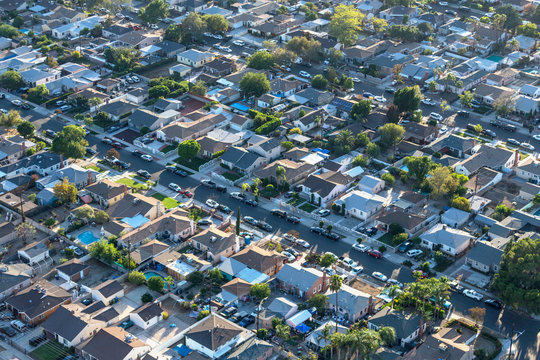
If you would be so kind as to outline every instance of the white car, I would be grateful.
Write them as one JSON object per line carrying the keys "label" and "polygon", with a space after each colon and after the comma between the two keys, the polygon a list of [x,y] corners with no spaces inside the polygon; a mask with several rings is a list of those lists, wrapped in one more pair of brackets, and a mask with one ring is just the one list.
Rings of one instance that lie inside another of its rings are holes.
{"label": "white car", "polygon": [[435,119],[433,120],[441,121],[443,120],[443,116],[438,113],[434,112],[430,113],[430,118]]}
{"label": "white car", "polygon": [[15,99],[11,101],[12,104],[16,106],[20,106],[22,105],[22,101],[18,100],[19,99]]}
{"label": "white car", "polygon": [[382,96],[376,96],[375,95],[374,100],[381,103],[386,103],[387,101],[387,99]]}
{"label": "white car", "polygon": [[298,239],[293,235],[286,233],[288,234],[283,235],[283,238],[287,240],[292,242],[296,242]]}
{"label": "white car", "polygon": [[438,3],[440,4],[438,5],[444,6],[448,6],[448,2],[442,1]]}
{"label": "white car", "polygon": [[152,162],[153,160],[152,156],[145,154],[141,156],[141,159],[146,161],[148,162]]}
{"label": "white car", "polygon": [[360,83],[361,81],[359,78],[355,77],[353,77],[352,80],[354,83]]}
{"label": "white car", "polygon": [[8,112],[7,110],[2,108],[1,110],[0,108],[0,112],[4,113],[5,114],[9,113]]}
{"label": "white car", "polygon": [[374,272],[373,271],[372,276],[375,278],[383,282],[386,282],[388,279],[385,275],[379,272]]}
{"label": "white car", "polygon": [[219,204],[215,201],[211,199],[209,199],[204,203],[208,206],[212,208],[218,208]]}
{"label": "white car", "polygon": [[228,47],[223,47],[225,46],[221,47],[221,50],[228,53],[230,53],[233,51]]}
{"label": "white car", "polygon": [[353,249],[361,252],[367,252],[369,249],[369,247],[365,245],[356,243],[352,245],[352,247]]}
{"label": "white car", "polygon": [[299,72],[299,75],[302,77],[307,78],[311,78],[311,74],[310,74],[307,72],[302,70],[302,71]]}
{"label": "white car", "polygon": [[463,294],[468,297],[474,299],[478,301],[482,300],[483,296],[474,290],[470,289],[467,289],[463,291]]}
{"label": "white car", "polygon": [[150,24],[150,28],[156,30],[160,28],[155,24],[152,24],[151,26]]}
{"label": "white car", "polygon": [[533,138],[536,140],[540,140],[540,135],[536,134],[538,135],[533,135]]}
{"label": "white car", "polygon": [[347,257],[345,257],[344,259],[343,257],[342,263],[343,263],[353,268],[358,266],[358,264],[353,260]]}
{"label": "white car", "polygon": [[400,287],[401,288],[403,288],[403,284],[395,279],[388,279],[387,283],[391,285],[396,285]]}
{"label": "white car", "polygon": [[431,100],[433,99],[429,99],[425,98],[427,99],[423,99],[422,98],[421,103],[425,105],[432,106],[436,105],[435,101]]}
{"label": "white car", "polygon": [[139,77],[135,76],[133,76],[131,77],[134,82],[137,83],[141,81]]}
{"label": "white car", "polygon": [[[512,138],[508,138],[510,139],[507,139],[507,143],[515,146],[521,146],[521,143],[517,140]],[[537,136],[539,135],[534,135]]]}
{"label": "white car", "polygon": [[423,251],[418,249],[413,249],[408,251],[407,250],[407,255],[410,257],[415,257],[420,255],[423,254]]}
{"label": "white car", "polygon": [[231,197],[237,200],[243,200],[244,198],[244,196],[239,192],[232,192],[230,193],[230,197]]}
{"label": "white car", "polygon": [[245,42],[241,40],[234,40],[233,43],[234,44],[238,46],[244,46],[245,44]]}
{"label": "white car", "polygon": [[325,255],[329,255],[333,257],[335,261],[336,260],[337,262],[338,258],[339,257],[334,254],[335,253],[330,252],[325,252],[324,256]]}
{"label": "white car", "polygon": [[296,238],[295,243],[307,249],[308,248],[310,247],[310,244],[306,241],[302,239],[297,239]]}
{"label": "white car", "polygon": [[181,191],[181,187],[175,183],[171,183],[168,185],[169,189],[170,189],[174,191],[179,192]]}
{"label": "white car", "polygon": [[527,143],[523,142],[525,143],[521,143],[521,147],[522,147],[528,150],[532,151],[536,150],[534,149],[536,148],[529,143]]}
{"label": "white car", "polygon": [[353,268],[352,267],[351,273],[356,276],[357,276],[364,270],[362,266],[357,266]]}
{"label": "white car", "polygon": [[329,215],[330,214],[330,210],[326,209],[322,209],[318,211],[317,210],[317,214],[320,216],[324,217]]}
{"label": "white car", "polygon": [[327,274],[328,276],[332,276],[337,274],[335,270],[331,268],[322,268],[321,270]]}
{"label": "white car", "polygon": [[292,262],[296,260],[296,257],[289,252],[287,251],[283,251],[281,254],[287,257],[290,262]]}

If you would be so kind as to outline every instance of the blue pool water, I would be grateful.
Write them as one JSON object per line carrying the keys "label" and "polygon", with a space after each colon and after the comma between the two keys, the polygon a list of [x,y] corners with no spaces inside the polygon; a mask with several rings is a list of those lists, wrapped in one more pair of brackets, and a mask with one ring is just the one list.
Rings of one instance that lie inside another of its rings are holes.
{"label": "blue pool water", "polygon": [[99,240],[99,238],[95,237],[92,231],[87,231],[78,235],[78,239],[83,243],[86,245],[89,245]]}
{"label": "blue pool water", "polygon": [[492,62],[497,62],[497,63],[501,61],[502,59],[503,61],[503,57],[501,56],[495,55],[491,55],[493,56],[487,57],[487,60],[494,61]]}
{"label": "blue pool water", "polygon": [[536,216],[540,215],[540,209],[539,209],[533,214],[536,215],[538,215]]}
{"label": "blue pool water", "polygon": [[147,280],[151,278],[152,277],[157,276],[162,278],[163,279],[165,278],[161,275],[155,272],[150,271],[145,273],[145,276]]}

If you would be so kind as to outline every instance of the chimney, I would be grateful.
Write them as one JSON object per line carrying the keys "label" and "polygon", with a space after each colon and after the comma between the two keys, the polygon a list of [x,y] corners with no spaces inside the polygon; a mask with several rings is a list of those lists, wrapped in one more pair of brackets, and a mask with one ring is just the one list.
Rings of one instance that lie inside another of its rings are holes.
{"label": "chimney", "polygon": [[128,189],[126,185],[123,185],[123,190],[124,196],[126,196],[128,192]]}
{"label": "chimney", "polygon": [[92,179],[92,175],[90,171],[88,171],[88,185],[91,185],[93,181]]}
{"label": "chimney", "polygon": [[514,162],[513,166],[517,166],[519,162],[519,151],[516,149],[514,153]]}
{"label": "chimney", "polygon": [[63,168],[64,167],[63,160],[64,162],[63,157],[63,156],[64,155],[60,154],[60,168]]}
{"label": "chimney", "polygon": [[373,312],[373,298],[371,295],[368,300],[368,314],[372,314]]}
{"label": "chimney", "polygon": [[25,153],[26,155],[26,140],[23,140],[22,145],[22,147],[23,157]]}
{"label": "chimney", "polygon": [[326,271],[323,271],[322,286],[322,292],[325,293],[327,289],[327,275]]}
{"label": "chimney", "polygon": [[447,225],[445,224],[444,223],[442,227],[444,231],[445,230],[447,229]]}
{"label": "chimney", "polygon": [[476,145],[476,140],[477,139],[473,138],[473,147],[477,146]]}
{"label": "chimney", "polygon": [[424,323],[422,318],[420,318],[419,327],[419,333],[418,338],[421,338],[423,335],[423,329]]}

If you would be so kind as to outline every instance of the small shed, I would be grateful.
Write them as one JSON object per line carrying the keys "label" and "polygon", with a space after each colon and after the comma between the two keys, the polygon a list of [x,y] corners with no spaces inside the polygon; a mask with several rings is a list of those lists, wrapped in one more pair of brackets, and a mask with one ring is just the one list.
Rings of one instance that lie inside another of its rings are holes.
{"label": "small shed", "polygon": [[466,224],[470,217],[470,213],[465,211],[454,208],[450,208],[441,215],[441,222],[451,227],[456,228],[461,228]]}

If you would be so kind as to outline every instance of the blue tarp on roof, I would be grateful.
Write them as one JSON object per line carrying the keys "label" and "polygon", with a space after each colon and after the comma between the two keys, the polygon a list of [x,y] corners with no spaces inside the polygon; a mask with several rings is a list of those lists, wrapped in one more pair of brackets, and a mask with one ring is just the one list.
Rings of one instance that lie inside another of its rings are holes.
{"label": "blue tarp on roof", "polygon": [[237,102],[229,106],[231,106],[231,107],[239,110],[245,112],[247,112],[250,108],[247,106]]}
{"label": "blue tarp on roof", "polygon": [[133,217],[126,217],[120,220],[133,228],[137,228],[143,225],[150,220],[142,215],[139,214]]}
{"label": "blue tarp on roof", "polygon": [[315,152],[319,152],[325,154],[329,154],[330,152],[329,150],[318,148],[316,148],[311,151]]}
{"label": "blue tarp on roof", "polygon": [[193,350],[184,345],[180,345],[182,346],[178,346],[174,347],[174,350],[182,357],[184,357],[190,354]]}
{"label": "blue tarp on roof", "polygon": [[299,325],[295,329],[301,333],[306,333],[311,330],[311,328],[303,323]]}

